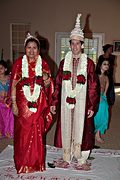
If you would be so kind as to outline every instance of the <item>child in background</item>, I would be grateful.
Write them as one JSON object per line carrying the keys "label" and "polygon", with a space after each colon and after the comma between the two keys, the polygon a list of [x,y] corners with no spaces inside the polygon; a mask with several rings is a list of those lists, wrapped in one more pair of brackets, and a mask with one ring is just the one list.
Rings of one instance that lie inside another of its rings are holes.
{"label": "child in background", "polygon": [[0,63],[0,138],[4,137],[8,137],[13,138],[14,121],[13,113],[12,112],[10,107],[11,103],[10,102],[10,95],[9,91],[10,83],[10,77],[11,76],[7,75],[7,65],[5,61],[1,60]]}
{"label": "child in background", "polygon": [[97,64],[96,68],[96,72],[99,78],[101,91],[99,92],[101,92],[100,96],[100,100],[99,104],[98,111],[95,116],[94,118],[95,132],[95,136],[96,140],[100,143],[102,143],[105,141],[102,138],[102,136],[108,128],[109,113],[108,108],[108,104],[106,95],[108,90],[109,84],[108,74],[109,70],[109,61],[106,59],[104,59],[100,61]]}

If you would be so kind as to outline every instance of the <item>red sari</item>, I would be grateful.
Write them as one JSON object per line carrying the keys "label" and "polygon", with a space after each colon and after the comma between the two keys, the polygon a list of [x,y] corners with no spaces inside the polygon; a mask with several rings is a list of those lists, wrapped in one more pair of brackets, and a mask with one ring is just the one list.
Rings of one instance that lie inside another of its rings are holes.
{"label": "red sari", "polygon": [[[37,101],[37,112],[35,113],[30,111],[28,107],[28,102],[25,96],[24,95],[22,88],[23,84],[23,80],[21,79],[22,73],[21,69],[22,65],[22,58],[18,58],[13,66],[12,75],[12,81],[17,80],[18,82],[16,86],[16,99],[18,110],[18,116],[15,117],[14,132],[14,156],[15,166],[18,174],[19,173],[24,173],[36,171],[41,171],[45,170],[45,152],[44,141],[44,137],[48,129],[52,122],[52,116],[49,109],[49,104],[51,100],[51,96],[53,92],[54,88],[53,85],[53,81],[51,80],[50,86],[46,88],[44,85],[43,80],[42,80],[41,84],[41,88],[40,95]],[[27,80],[30,85],[31,92],[33,90],[35,77],[35,63],[30,63],[29,66],[29,78],[27,78]],[[42,72],[50,73],[47,63],[43,60],[42,61]]]}

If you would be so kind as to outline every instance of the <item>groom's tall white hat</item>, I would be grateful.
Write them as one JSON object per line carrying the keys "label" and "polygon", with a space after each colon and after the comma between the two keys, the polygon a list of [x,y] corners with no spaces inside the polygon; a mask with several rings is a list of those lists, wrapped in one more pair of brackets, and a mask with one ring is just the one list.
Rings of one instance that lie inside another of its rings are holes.
{"label": "groom's tall white hat", "polygon": [[71,31],[70,38],[70,40],[74,39],[82,41],[84,41],[84,34],[82,28],[81,30],[80,20],[81,14],[78,14],[76,20],[75,28]]}

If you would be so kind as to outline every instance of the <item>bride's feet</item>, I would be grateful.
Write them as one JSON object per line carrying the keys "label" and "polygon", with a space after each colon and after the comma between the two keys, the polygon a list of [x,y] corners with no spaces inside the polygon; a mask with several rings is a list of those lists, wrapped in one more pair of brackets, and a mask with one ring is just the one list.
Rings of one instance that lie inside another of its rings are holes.
{"label": "bride's feet", "polygon": [[98,140],[96,141],[103,144],[104,142],[104,140],[102,139],[99,131],[97,131],[95,135],[95,139]]}

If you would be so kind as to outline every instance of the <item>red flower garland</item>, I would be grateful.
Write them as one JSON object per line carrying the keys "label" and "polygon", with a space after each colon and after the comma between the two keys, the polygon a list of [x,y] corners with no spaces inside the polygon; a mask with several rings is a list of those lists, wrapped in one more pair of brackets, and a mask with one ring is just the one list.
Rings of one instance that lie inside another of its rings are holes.
{"label": "red flower garland", "polygon": [[21,83],[22,86],[27,85],[31,84],[30,83],[30,79],[28,78],[22,78]]}
{"label": "red flower garland", "polygon": [[77,78],[77,83],[84,84],[85,84],[86,80],[84,75],[78,75]]}
{"label": "red flower garland", "polygon": [[[35,76],[34,80],[35,78],[35,83],[39,85],[42,85],[43,80],[42,76]],[[29,86],[30,84],[30,79],[28,78],[22,78],[22,79],[21,83],[23,87],[25,85]],[[37,102],[35,101],[36,102],[32,102],[28,101],[27,106],[28,104],[28,108],[37,108],[38,106]]]}
{"label": "red flower garland", "polygon": [[30,102],[30,100],[27,104],[29,108],[37,108],[37,106],[38,106],[36,102]]}
{"label": "red flower garland", "polygon": [[[77,83],[80,84],[85,84],[86,80],[84,75],[80,74],[82,75],[78,75],[77,78]],[[63,71],[63,80],[69,80],[71,77],[71,72],[69,71]],[[69,97],[67,97],[66,100],[67,103],[72,104],[76,104],[76,98],[74,97],[75,98]]]}
{"label": "red flower garland", "polygon": [[72,104],[76,104],[76,99],[75,98],[67,97],[66,100],[67,103]]}
{"label": "red flower garland", "polygon": [[[42,77],[43,76],[35,76],[35,83],[39,85],[42,85],[43,80]],[[27,85],[31,84],[30,83],[30,79],[28,78],[22,78],[21,84],[22,86]]]}
{"label": "red flower garland", "polygon": [[43,80],[42,76],[35,76],[35,80],[36,84],[42,85]]}
{"label": "red flower garland", "polygon": [[71,77],[71,72],[69,71],[63,71],[63,80],[69,80]]}

